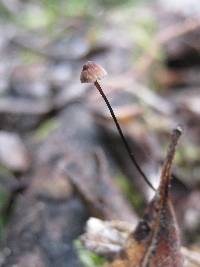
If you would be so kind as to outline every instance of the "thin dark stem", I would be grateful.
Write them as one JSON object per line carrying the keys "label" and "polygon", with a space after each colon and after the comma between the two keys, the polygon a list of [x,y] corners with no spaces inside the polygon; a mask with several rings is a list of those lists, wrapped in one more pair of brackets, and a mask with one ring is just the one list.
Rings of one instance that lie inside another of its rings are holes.
{"label": "thin dark stem", "polygon": [[140,174],[148,185],[155,191],[155,189],[151,183],[148,179],[143,171],[140,167],[135,157],[132,152],[130,147],[124,135],[116,117],[112,108],[109,102],[100,85],[97,80],[96,82],[95,80],[94,84],[97,89],[103,98],[108,108],[115,123],[117,129],[123,142],[128,153],[132,162]]}

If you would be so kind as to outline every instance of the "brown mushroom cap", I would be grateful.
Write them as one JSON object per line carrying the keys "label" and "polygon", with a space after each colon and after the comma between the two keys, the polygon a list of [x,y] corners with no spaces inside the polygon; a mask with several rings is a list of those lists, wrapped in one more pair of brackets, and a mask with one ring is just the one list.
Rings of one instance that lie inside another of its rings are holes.
{"label": "brown mushroom cap", "polygon": [[101,79],[105,76],[107,75],[107,73],[104,68],[97,64],[91,61],[88,61],[87,63],[83,65],[83,67],[80,78],[82,84],[83,83],[94,83],[96,80]]}

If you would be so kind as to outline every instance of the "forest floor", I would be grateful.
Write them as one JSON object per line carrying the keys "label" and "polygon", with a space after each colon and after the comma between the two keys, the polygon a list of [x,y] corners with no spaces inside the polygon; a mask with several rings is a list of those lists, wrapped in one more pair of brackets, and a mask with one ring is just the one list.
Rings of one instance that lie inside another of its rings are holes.
{"label": "forest floor", "polygon": [[94,1],[76,1],[79,5],[65,4],[61,0],[59,7],[51,1],[45,1],[41,4],[36,1],[6,1],[0,0],[1,21],[0,26],[0,218],[0,267],[82,267],[101,266],[101,259],[94,256],[92,260],[79,244],[79,237],[84,231],[87,220],[92,216],[105,220],[119,220],[128,222],[135,226],[154,193],[144,181],[130,161],[104,103],[93,86],[80,84],[80,74],[84,63],[91,60],[101,64],[108,73],[102,84],[122,127],[133,152],[138,162],[154,186],[158,186],[161,166],[165,158],[166,150],[172,129],[178,125],[183,126],[183,135],[177,150],[173,171],[173,177],[171,190],[176,214],[182,235],[182,243],[189,248],[200,250],[200,74],[200,7],[198,1],[181,1],[180,6],[173,1],[158,1],[151,5],[146,3],[140,4],[129,1],[125,4],[111,6]]}

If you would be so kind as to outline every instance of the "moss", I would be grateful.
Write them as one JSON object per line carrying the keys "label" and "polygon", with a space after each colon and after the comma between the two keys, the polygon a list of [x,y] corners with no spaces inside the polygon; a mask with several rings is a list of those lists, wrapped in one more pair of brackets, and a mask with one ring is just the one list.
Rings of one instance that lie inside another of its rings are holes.
{"label": "moss", "polygon": [[49,118],[51,119],[48,119],[39,126],[36,130],[34,134],[34,138],[35,137],[37,141],[41,141],[48,137],[49,134],[59,126],[57,120],[53,118]]}
{"label": "moss", "polygon": [[77,239],[74,243],[75,246],[80,260],[84,267],[100,267],[104,265],[105,261],[105,259],[103,257],[99,256],[92,252],[86,249],[82,246],[80,241],[78,240]]}
{"label": "moss", "polygon": [[124,193],[127,197],[130,202],[133,206],[135,210],[140,214],[143,209],[145,204],[142,195],[137,191],[136,191],[130,181],[126,177],[121,174],[116,177],[116,179],[118,184]]}
{"label": "moss", "polygon": [[0,188],[0,240],[3,239],[4,231],[7,221],[7,219],[2,213],[2,211],[8,199],[8,193],[1,185]]}
{"label": "moss", "polygon": [[188,166],[192,163],[198,162],[200,157],[200,151],[199,147],[191,144],[184,144],[184,146],[181,146],[177,152],[176,161],[176,163],[185,166],[183,165],[188,165]]}

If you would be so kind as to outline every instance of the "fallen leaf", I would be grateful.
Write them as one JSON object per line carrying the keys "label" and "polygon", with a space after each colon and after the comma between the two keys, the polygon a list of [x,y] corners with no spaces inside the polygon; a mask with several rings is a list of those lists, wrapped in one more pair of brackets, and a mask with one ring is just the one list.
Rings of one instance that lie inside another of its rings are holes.
{"label": "fallen leaf", "polygon": [[119,258],[109,265],[109,267],[179,267],[183,266],[183,256],[181,252],[180,237],[172,202],[169,190],[171,175],[171,167],[175,152],[176,145],[182,131],[178,128],[173,131],[171,143],[169,149],[162,171],[160,185],[153,199],[148,206],[142,219],[137,226],[134,232],[130,234],[126,245],[124,249],[120,254]]}

